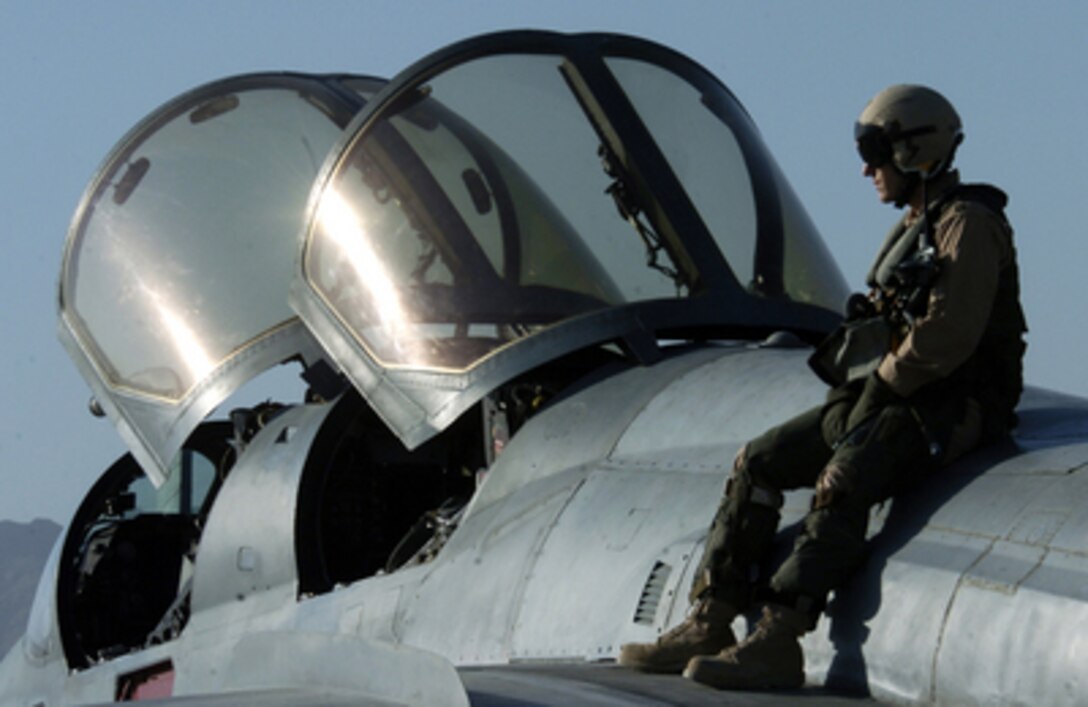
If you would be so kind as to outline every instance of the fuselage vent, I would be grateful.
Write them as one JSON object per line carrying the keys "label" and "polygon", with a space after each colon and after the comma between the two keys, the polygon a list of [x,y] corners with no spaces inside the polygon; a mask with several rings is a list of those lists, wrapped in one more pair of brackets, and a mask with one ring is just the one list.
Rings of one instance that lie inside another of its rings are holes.
{"label": "fuselage vent", "polygon": [[671,566],[660,561],[656,561],[650,572],[640,596],[634,617],[635,624],[653,625],[654,621],[664,590],[667,581],[671,572]]}

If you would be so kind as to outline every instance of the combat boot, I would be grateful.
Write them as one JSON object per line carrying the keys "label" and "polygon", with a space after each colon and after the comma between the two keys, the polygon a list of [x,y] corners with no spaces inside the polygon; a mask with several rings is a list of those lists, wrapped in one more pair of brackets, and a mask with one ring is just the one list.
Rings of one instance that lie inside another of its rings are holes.
{"label": "combat boot", "polygon": [[798,637],[811,627],[809,617],[792,609],[779,606],[764,607],[763,615],[754,631],[740,643],[714,656],[697,656],[688,663],[682,675],[696,682],[720,689],[736,689],[741,690],[798,688],[804,684],[803,656]]}
{"label": "combat boot", "polygon": [[730,625],[738,612],[730,603],[708,597],[698,600],[682,623],[662,635],[653,643],[631,643],[621,646],[618,664],[644,672],[659,673],[680,673],[693,657],[701,655],[713,655],[735,644],[736,640]]}

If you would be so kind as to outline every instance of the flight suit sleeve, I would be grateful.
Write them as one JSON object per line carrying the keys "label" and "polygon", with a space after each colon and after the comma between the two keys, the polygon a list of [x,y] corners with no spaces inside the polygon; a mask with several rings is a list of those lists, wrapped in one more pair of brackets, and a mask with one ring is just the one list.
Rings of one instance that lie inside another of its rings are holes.
{"label": "flight suit sleeve", "polygon": [[978,346],[987,324],[996,295],[1001,264],[1007,256],[1008,244],[998,218],[982,206],[965,202],[947,209],[935,229],[934,239],[938,253],[939,273],[930,293],[926,314],[916,319],[914,325],[897,349],[887,354],[878,369],[879,376],[899,395],[909,396],[923,386],[946,377],[969,358]]}

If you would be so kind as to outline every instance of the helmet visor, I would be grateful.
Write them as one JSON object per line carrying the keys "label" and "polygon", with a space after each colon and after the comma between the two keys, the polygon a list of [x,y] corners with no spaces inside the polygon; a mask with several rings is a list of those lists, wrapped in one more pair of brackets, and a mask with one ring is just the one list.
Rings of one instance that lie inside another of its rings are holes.
{"label": "helmet visor", "polygon": [[864,163],[874,169],[879,168],[891,161],[894,153],[892,142],[879,126],[856,124],[855,129],[855,137],[859,154]]}

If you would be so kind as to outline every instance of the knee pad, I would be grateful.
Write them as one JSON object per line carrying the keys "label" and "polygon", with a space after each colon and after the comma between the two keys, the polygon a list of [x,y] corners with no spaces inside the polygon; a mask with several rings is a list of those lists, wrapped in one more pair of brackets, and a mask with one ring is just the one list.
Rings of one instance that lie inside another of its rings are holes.
{"label": "knee pad", "polygon": [[740,504],[751,504],[766,507],[776,511],[784,505],[784,495],[776,489],[756,484],[746,470],[735,470],[733,475],[727,482],[725,495]]}

